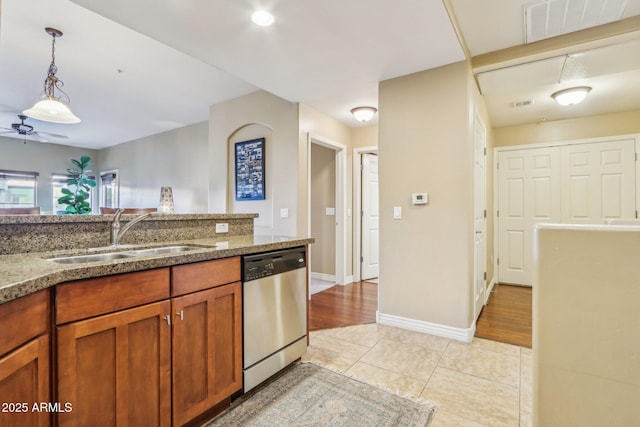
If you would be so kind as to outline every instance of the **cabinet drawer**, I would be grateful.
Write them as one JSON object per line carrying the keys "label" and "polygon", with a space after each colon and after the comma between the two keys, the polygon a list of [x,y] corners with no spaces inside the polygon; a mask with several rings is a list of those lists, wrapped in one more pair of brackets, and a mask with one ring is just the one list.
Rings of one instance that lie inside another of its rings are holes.
{"label": "cabinet drawer", "polygon": [[240,257],[234,257],[208,261],[190,264],[174,266],[172,273],[172,297],[210,288],[234,282],[240,281],[241,277]]}
{"label": "cabinet drawer", "polygon": [[56,325],[108,313],[149,303],[169,298],[170,290],[170,271],[168,267],[158,269],[108,276],[99,278],[74,281],[57,286],[56,291]]}
{"label": "cabinet drawer", "polygon": [[45,289],[32,294],[0,305],[0,331],[2,331],[0,342],[0,356],[1,356],[49,330],[48,326],[50,317],[50,289]]}

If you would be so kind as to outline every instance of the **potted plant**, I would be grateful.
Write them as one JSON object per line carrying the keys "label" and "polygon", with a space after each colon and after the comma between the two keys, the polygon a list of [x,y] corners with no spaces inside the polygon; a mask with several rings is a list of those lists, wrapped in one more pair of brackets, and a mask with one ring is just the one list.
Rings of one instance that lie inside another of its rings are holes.
{"label": "potted plant", "polygon": [[70,159],[74,167],[67,169],[68,175],[67,187],[61,190],[63,196],[58,199],[58,203],[62,205],[67,205],[65,212],[68,214],[91,214],[90,193],[91,188],[96,186],[96,181],[89,176],[92,171],[88,169],[92,164],[89,156],[81,156],[79,160]]}

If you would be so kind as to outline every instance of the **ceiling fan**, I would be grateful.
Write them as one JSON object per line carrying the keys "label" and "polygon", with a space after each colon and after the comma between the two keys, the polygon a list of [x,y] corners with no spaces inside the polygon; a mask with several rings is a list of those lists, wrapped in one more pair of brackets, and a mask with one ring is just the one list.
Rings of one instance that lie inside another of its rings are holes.
{"label": "ceiling fan", "polygon": [[0,134],[11,133],[16,133],[25,137],[24,141],[26,144],[26,137],[28,136],[33,138],[38,141],[43,142],[50,142],[43,136],[63,139],[67,139],[68,137],[64,135],[55,134],[51,133],[35,131],[33,126],[25,123],[27,116],[20,114],[18,116],[22,123],[15,123],[11,124],[11,128],[0,127]]}

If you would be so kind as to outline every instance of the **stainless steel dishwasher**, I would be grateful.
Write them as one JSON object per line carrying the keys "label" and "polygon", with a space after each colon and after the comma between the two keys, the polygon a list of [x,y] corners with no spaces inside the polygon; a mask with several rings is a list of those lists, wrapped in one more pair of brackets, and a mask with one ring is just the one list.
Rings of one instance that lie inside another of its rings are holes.
{"label": "stainless steel dishwasher", "polygon": [[243,346],[244,350],[243,363],[244,392],[247,392],[287,366],[306,353],[307,339],[307,289],[306,250],[304,246],[295,248],[258,254],[243,257]]}

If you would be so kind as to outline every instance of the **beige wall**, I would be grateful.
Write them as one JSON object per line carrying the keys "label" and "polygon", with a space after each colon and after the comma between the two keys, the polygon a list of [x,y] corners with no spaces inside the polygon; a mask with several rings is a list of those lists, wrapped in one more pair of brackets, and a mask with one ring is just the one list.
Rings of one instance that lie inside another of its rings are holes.
{"label": "beige wall", "polygon": [[0,169],[19,171],[40,172],[37,181],[37,203],[41,208],[41,212],[51,212],[53,208],[53,198],[51,174],[65,174],[67,169],[72,167],[71,158],[78,159],[84,155],[88,155],[94,164],[90,169],[96,174],[100,169],[99,152],[95,150],[48,143],[29,141],[25,143],[20,139],[14,138],[0,137]]}
{"label": "beige wall", "polygon": [[543,226],[536,231],[536,247],[537,270],[535,275],[533,299],[533,425],[538,427],[557,426],[637,426],[640,420],[640,364],[638,360],[640,345],[638,306],[640,299],[640,269],[636,268],[640,248],[640,226],[561,226]]}
{"label": "beige wall", "polygon": [[352,130],[352,148],[374,147],[378,146],[378,124],[374,124],[369,126],[354,128]]}
{"label": "beige wall", "polygon": [[208,122],[203,122],[99,150],[100,171],[119,169],[120,199],[119,207],[158,207],[161,186],[172,186],[176,213],[198,213],[207,212],[208,190]]}
{"label": "beige wall", "polygon": [[[234,212],[230,209],[242,209],[237,204],[229,204],[230,175],[229,146],[238,138],[264,136],[268,136],[265,149],[265,164],[266,170],[265,183],[268,187],[267,198],[263,203],[253,205],[262,219],[256,222],[255,232],[260,233],[271,233],[290,236],[298,235],[297,228],[299,215],[297,195],[298,189],[298,105],[261,90],[238,98],[211,106],[209,126],[209,159],[208,163],[209,181],[209,212]],[[283,207],[288,209],[288,218],[280,218],[280,211]],[[264,135],[259,135],[256,125],[264,128]]]}
{"label": "beige wall", "polygon": [[494,128],[495,146],[498,147],[570,140],[640,133],[640,110],[631,111],[584,117],[573,119],[545,122],[498,128]]}
{"label": "beige wall", "polygon": [[316,239],[311,251],[311,272],[329,275],[335,275],[336,233],[336,216],[326,215],[326,208],[336,208],[336,170],[335,151],[316,144],[311,144],[311,169],[310,173],[311,181],[311,235]]}
{"label": "beige wall", "polygon": [[[472,144],[469,84],[470,70],[465,61],[447,66],[381,82],[379,93],[380,121],[379,125],[380,229],[381,238],[379,308],[380,313],[442,325],[467,329],[472,321],[473,191]],[[429,192],[429,205],[413,206],[410,202],[412,192]],[[403,208],[402,220],[393,220],[392,215],[394,205]]]}

